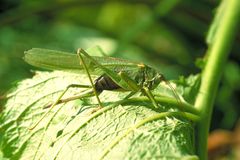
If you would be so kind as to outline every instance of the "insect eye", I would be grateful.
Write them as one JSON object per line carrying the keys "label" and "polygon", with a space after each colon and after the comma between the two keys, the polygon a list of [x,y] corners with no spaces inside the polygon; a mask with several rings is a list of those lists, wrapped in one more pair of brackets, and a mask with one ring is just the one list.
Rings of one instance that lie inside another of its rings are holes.
{"label": "insect eye", "polygon": [[161,80],[159,77],[155,77],[154,82],[155,84],[159,84]]}
{"label": "insect eye", "polygon": [[159,79],[162,81],[165,81],[166,80],[164,76],[162,75],[161,74]]}

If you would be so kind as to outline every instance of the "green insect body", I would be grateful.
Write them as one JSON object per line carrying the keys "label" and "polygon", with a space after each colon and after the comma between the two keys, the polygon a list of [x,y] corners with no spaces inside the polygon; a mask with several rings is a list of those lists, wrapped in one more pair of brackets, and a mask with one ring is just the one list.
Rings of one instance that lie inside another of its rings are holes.
{"label": "green insect body", "polygon": [[[130,97],[139,91],[149,98],[149,99],[156,108],[158,108],[158,105],[151,91],[157,87],[161,81],[165,81],[173,91],[177,98],[179,98],[175,92],[173,88],[165,79],[163,75],[159,73],[154,69],[144,64],[125,60],[117,58],[107,57],[102,57],[90,56],[87,52],[82,49],[77,50],[78,55],[64,52],[42,49],[34,48],[25,52],[24,60],[30,64],[37,67],[54,70],[60,70],[73,72],[80,73],[84,70],[87,74],[91,83],[91,86],[81,85],[69,85],[66,89],[53,104],[49,106],[50,110],[44,114],[40,120],[32,127],[30,129],[34,129],[37,125],[55,105],[72,100],[76,98],[81,98],[93,96],[96,96],[100,107],[102,107],[102,104],[98,96],[102,91],[107,90],[112,90],[112,91],[120,89],[124,91],[130,91],[130,94],[126,98]],[[87,93],[78,97],[70,98],[63,100],[61,99],[70,87],[93,88]],[[91,75],[101,75],[93,82]]]}

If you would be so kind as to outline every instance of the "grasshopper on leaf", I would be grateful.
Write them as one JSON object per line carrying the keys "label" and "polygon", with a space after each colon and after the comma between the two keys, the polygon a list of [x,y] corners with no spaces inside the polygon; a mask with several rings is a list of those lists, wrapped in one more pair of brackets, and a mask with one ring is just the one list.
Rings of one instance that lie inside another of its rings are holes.
{"label": "grasshopper on leaf", "polygon": [[[86,51],[82,49],[78,49],[77,54],[72,54],[64,52],[57,51],[45,49],[34,48],[30,50],[25,52],[24,60],[28,63],[34,66],[47,69],[71,71],[79,72],[84,71],[86,72],[89,78],[91,85],[86,85],[72,84],[67,87],[57,99],[55,102],[47,107],[45,108],[51,108],[44,114],[43,114],[39,121],[29,129],[34,129],[41,121],[52,109],[56,105],[60,103],[67,102],[75,99],[96,96],[99,106],[103,107],[98,95],[102,93],[105,90],[116,91],[114,90],[130,91],[130,94],[125,97],[125,99],[129,98],[138,92],[142,92],[146,96],[147,96],[152,103],[155,108],[160,108],[151,91],[151,90],[155,89],[163,80],[168,85],[173,92],[178,101],[181,102],[179,97],[169,82],[165,79],[163,75],[159,73],[154,69],[144,64],[121,59],[117,58],[108,57],[104,56],[105,57],[90,56]],[[70,87],[89,88],[89,91],[79,96],[72,97],[65,99],[61,99]],[[100,75],[94,82],[92,79],[91,74]]]}

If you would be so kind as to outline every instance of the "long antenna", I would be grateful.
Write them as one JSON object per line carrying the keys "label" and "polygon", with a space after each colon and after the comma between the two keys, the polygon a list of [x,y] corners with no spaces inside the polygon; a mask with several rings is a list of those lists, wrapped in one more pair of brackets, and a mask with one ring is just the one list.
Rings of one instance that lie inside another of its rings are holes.
{"label": "long antenna", "polygon": [[180,102],[181,102],[181,100],[179,94],[178,95],[175,89],[171,84],[169,81],[165,81],[165,82],[169,87],[172,91],[176,99]]}
{"label": "long antenna", "polygon": [[182,104],[182,103],[181,99],[179,95],[176,91],[175,89],[168,80],[166,80],[164,76],[162,76],[162,80],[166,83],[171,90],[174,95],[175,98],[177,99],[178,103]]}

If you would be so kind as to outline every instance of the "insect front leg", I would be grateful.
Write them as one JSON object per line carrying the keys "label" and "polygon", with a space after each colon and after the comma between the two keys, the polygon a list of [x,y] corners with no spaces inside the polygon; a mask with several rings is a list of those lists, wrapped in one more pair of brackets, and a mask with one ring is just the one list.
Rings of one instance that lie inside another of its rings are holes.
{"label": "insect front leg", "polygon": [[149,89],[150,88],[144,87],[143,86],[142,91],[146,96],[147,96],[154,106],[155,108],[159,108],[158,104],[154,97],[152,93]]}
{"label": "insect front leg", "polygon": [[118,74],[121,78],[122,79],[122,83],[126,83],[128,86],[128,90],[130,90],[136,92],[140,91],[141,89],[141,88],[137,83],[136,81],[135,81],[131,78],[125,73],[123,72],[119,72]]}
{"label": "insect front leg", "polygon": [[155,108],[159,108],[157,102],[154,97],[150,90],[148,89],[150,88],[144,87],[141,88],[137,83],[137,82],[132,79],[126,74],[124,72],[120,72],[119,74],[123,80],[127,83],[128,83],[129,87],[129,89],[131,89],[133,91],[138,92],[136,91],[141,91],[147,96],[154,106]]}

